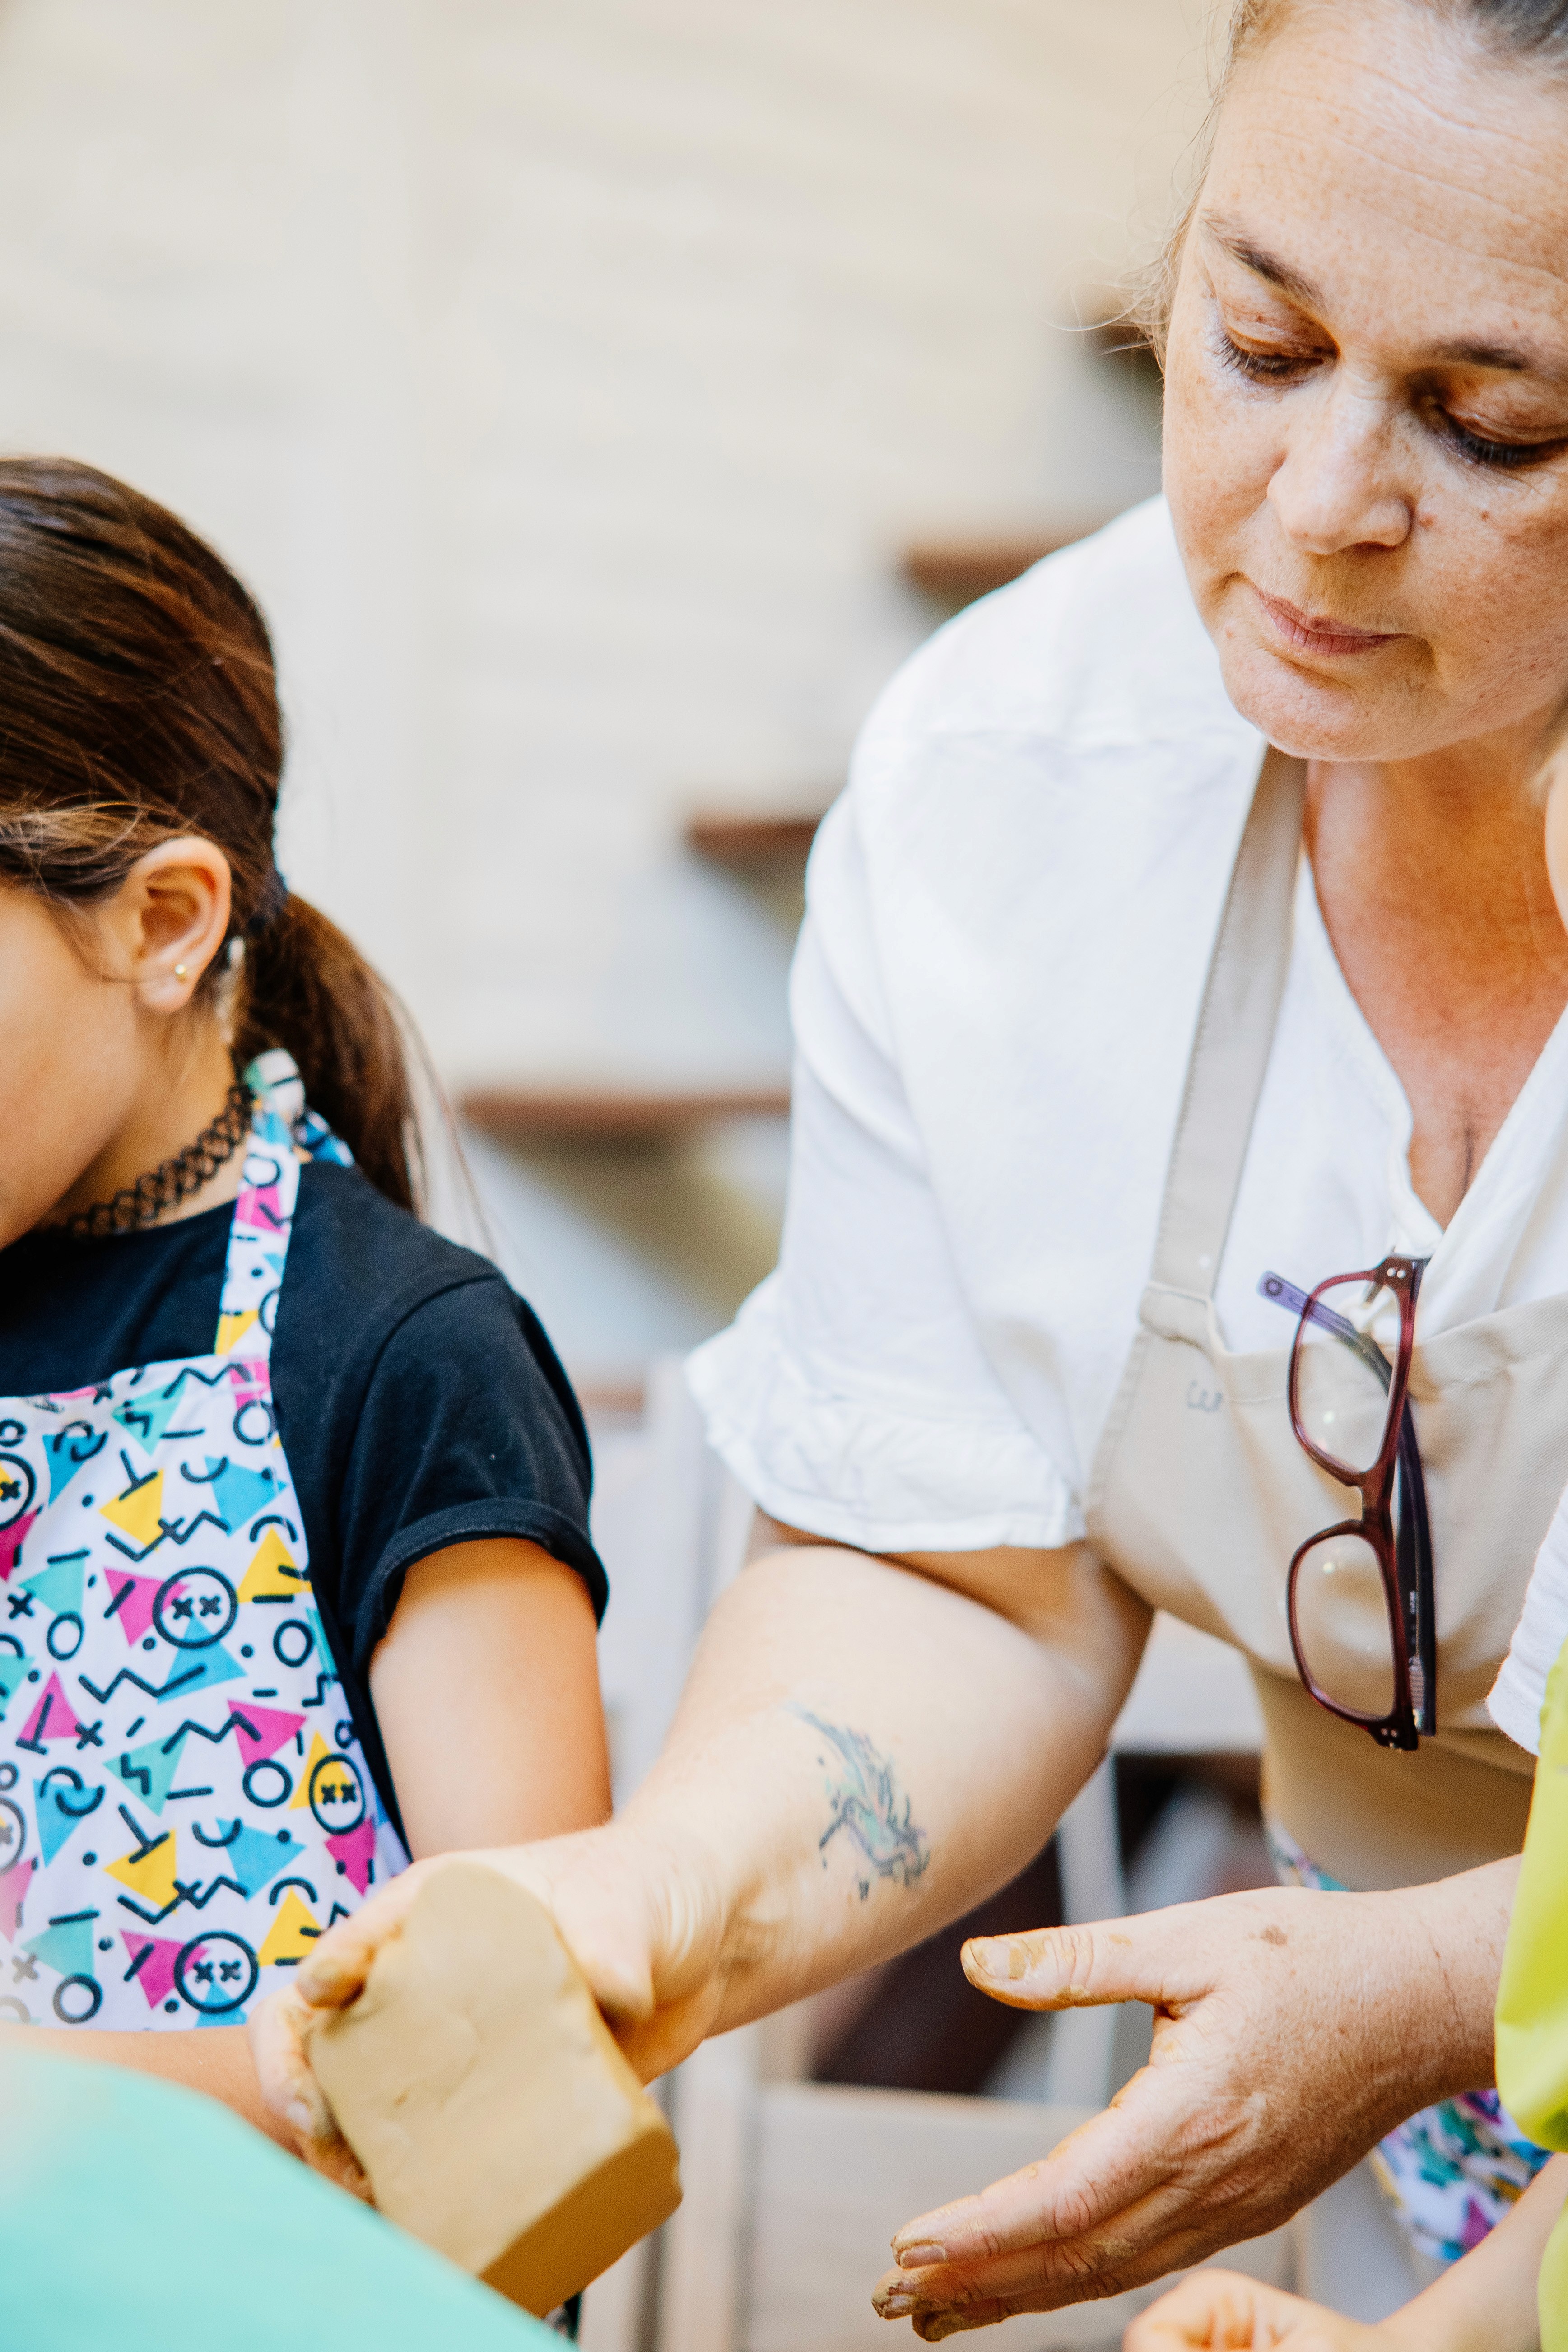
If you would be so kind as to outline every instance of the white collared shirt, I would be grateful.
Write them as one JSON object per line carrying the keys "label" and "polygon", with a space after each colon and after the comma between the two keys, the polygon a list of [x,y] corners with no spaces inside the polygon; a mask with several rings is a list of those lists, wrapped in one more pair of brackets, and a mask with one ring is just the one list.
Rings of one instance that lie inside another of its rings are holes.
{"label": "white collared shirt", "polygon": [[[796,1055],[790,1193],[779,1268],[690,1366],[713,1444],[763,1510],[803,1529],[879,1551],[1059,1545],[1081,1534],[1088,1470],[1135,1330],[1203,983],[1264,744],[1226,699],[1215,652],[1188,594],[1163,500],[1153,500],[958,616],[895,677],[863,730],[847,791],[820,830],[791,990]],[[1446,1233],[1410,1186],[1410,1106],[1338,969],[1303,860],[1286,991],[1219,1276],[1215,1306],[1232,1349],[1284,1346],[1289,1321],[1255,1288],[1269,1268],[1304,1286],[1399,1252],[1429,1256],[1419,1319],[1425,1335],[1568,1286],[1568,1015],[1558,1026]]]}

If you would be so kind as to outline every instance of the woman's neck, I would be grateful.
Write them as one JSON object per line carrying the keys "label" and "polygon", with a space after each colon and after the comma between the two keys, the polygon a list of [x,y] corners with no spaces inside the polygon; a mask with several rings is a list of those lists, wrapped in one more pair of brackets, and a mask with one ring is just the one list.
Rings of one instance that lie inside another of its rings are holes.
{"label": "woman's neck", "polygon": [[1441,1224],[1448,1223],[1568,1002],[1568,937],[1557,915],[1546,870],[1542,814],[1529,786],[1535,730],[1528,741],[1505,738],[1456,748],[1420,761],[1378,765],[1312,763],[1309,771],[1305,839],[1326,927],[1349,987],[1405,1091],[1414,1115],[1409,1162],[1414,1188]]}

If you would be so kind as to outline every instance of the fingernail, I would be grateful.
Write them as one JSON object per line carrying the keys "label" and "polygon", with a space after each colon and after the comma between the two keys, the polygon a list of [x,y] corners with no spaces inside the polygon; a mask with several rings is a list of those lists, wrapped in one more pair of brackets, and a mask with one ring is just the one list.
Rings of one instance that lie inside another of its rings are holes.
{"label": "fingernail", "polygon": [[305,2102],[297,2100],[289,2105],[286,2112],[286,2119],[295,2130],[308,2136],[316,2136],[319,2130],[319,2121],[312,2110]]}
{"label": "fingernail", "polygon": [[910,2269],[923,2267],[944,2263],[947,2259],[945,2248],[938,2244],[924,2242],[902,2246],[895,2245],[896,2259],[901,2268]]}
{"label": "fingernail", "polygon": [[894,2292],[882,2298],[878,2306],[884,2318],[900,2318],[910,2315],[916,2309],[917,2298],[908,2292]]}
{"label": "fingernail", "polygon": [[1027,1946],[1019,1940],[984,1939],[972,1944],[971,1949],[981,1972],[1000,1981],[1016,1981],[1027,1973],[1031,1965],[1031,1956]]}

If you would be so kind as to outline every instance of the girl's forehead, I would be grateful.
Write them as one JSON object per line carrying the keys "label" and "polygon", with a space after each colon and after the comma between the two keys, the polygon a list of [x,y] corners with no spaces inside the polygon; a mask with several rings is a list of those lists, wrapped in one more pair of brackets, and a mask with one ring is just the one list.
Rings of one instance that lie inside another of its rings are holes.
{"label": "girl's forehead", "polygon": [[1568,320],[1568,79],[1497,55],[1415,0],[1343,0],[1298,9],[1236,75],[1220,112],[1201,213],[1237,224],[1331,299],[1337,287],[1349,299],[1371,287],[1401,316],[1482,302],[1495,331],[1515,313]]}

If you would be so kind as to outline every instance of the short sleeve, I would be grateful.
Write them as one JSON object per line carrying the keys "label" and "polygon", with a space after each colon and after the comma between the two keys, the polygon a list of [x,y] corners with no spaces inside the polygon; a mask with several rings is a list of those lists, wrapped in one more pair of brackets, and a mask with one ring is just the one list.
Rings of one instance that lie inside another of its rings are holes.
{"label": "short sleeve", "polygon": [[407,1570],[421,1559],[459,1543],[510,1537],[534,1543],[581,1574],[600,1617],[608,1594],[605,1577],[588,1534],[590,1465],[585,1433],[568,1383],[536,1318],[498,1274],[457,1283],[422,1300],[397,1323],[381,1346],[364,1393],[339,1501],[340,1577],[336,1612],[361,1676],[391,1621]]}
{"label": "short sleeve", "polygon": [[878,1552],[1055,1547],[1083,1534],[1082,1516],[1069,1484],[1019,1414],[985,1357],[959,1278],[889,1034],[851,793],[826,821],[812,857],[806,916],[791,982],[795,1049],[789,1191],[779,1267],[745,1305],[734,1324],[693,1356],[688,1372],[715,1449],[764,1512],[811,1533]]}
{"label": "short sleeve", "polygon": [[1488,1701],[1489,1710],[1501,1731],[1530,1754],[1540,1755],[1542,1717],[1548,1678],[1568,1638],[1568,1496],[1563,1496],[1534,1563],[1519,1623]]}

